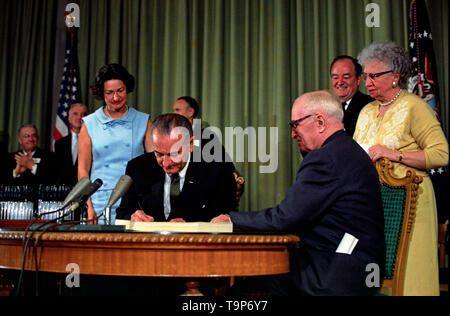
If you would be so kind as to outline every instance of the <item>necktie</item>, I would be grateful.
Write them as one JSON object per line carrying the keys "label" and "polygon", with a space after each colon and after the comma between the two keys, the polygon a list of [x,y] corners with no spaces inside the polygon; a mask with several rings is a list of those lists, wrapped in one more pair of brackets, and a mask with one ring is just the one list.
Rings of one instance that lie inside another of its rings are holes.
{"label": "necktie", "polygon": [[170,196],[171,214],[175,213],[177,205],[177,199],[180,194],[180,178],[178,172],[174,174],[170,175],[171,180],[170,191]]}
{"label": "necktie", "polygon": [[342,102],[342,106],[344,111],[346,110],[347,102]]}

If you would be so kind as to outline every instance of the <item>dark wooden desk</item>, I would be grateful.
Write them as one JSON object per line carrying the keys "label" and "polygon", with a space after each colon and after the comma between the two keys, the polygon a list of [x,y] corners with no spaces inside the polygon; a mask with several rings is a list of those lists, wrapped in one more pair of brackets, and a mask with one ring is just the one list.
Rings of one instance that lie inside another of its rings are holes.
{"label": "dark wooden desk", "polygon": [[[97,233],[75,232],[47,232],[42,237],[37,249],[38,267],[39,271],[47,272],[70,273],[65,269],[69,263],[78,264],[81,274],[96,275],[127,276],[209,277],[255,276],[289,273],[289,248],[297,246],[300,238],[293,235],[252,235],[230,234],[165,234],[143,233]],[[23,248],[22,241],[24,231],[0,231],[0,268],[21,269]],[[35,270],[35,261],[30,246],[25,263],[25,270]]]}

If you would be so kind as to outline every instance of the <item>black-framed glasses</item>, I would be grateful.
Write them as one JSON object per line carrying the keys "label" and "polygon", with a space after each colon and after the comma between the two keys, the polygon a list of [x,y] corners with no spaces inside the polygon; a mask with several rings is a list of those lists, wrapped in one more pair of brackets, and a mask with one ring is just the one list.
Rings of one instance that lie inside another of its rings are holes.
{"label": "black-framed glasses", "polygon": [[292,129],[294,129],[304,120],[305,120],[310,117],[316,114],[310,114],[296,120],[290,121],[289,124]]}
{"label": "black-framed glasses", "polygon": [[362,76],[363,80],[367,81],[367,77],[370,77],[370,79],[375,80],[379,77],[385,74],[393,72],[393,70],[391,70],[387,71],[378,73],[363,73]]}

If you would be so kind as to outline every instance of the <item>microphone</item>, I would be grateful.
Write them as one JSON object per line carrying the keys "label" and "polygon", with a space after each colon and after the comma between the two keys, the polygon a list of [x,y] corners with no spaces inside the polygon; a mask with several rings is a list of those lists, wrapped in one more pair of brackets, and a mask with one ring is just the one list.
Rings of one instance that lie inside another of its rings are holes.
{"label": "microphone", "polygon": [[127,175],[122,175],[116,185],[105,208],[105,221],[107,225],[110,225],[111,221],[111,208],[128,190],[132,183],[133,182],[131,177]]}
{"label": "microphone", "polygon": [[84,187],[84,188],[80,193],[78,197],[76,202],[72,204],[72,205],[67,213],[73,212],[74,211],[84,203],[86,202],[88,198],[98,190],[103,184],[102,180],[101,179],[97,179],[92,183],[88,183],[90,184]]}
{"label": "microphone", "polygon": [[109,200],[106,206],[106,208],[111,207],[125,194],[133,182],[131,177],[127,175],[122,175],[116,185],[112,192]]}
{"label": "microphone", "polygon": [[63,203],[63,206],[59,209],[63,209],[65,208],[71,203],[79,199],[80,198],[82,193],[86,190],[89,185],[91,185],[91,181],[86,177],[82,177],[78,182],[67,195]]}

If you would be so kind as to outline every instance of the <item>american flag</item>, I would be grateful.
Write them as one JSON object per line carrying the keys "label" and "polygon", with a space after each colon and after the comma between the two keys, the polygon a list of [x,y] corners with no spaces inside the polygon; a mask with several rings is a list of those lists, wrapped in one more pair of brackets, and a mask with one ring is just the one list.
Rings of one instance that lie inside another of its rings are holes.
{"label": "american flag", "polygon": [[[439,95],[437,79],[436,62],[433,46],[433,37],[428,17],[428,12],[426,4],[424,0],[411,0],[410,4],[409,27],[409,51],[414,67],[414,72],[408,83],[408,88],[409,92],[416,94],[424,99],[432,108],[435,112],[436,117],[440,122],[440,112]],[[449,188],[449,178],[448,167],[428,170],[429,175],[434,187],[437,209],[439,223],[444,223],[449,217],[450,204],[448,192]]]}
{"label": "american flag", "polygon": [[65,55],[65,60],[63,74],[60,89],[59,99],[54,131],[54,141],[68,135],[70,126],[68,120],[70,105],[80,102],[79,89],[78,67],[76,55],[76,44],[74,31],[67,32]]}
{"label": "american flag", "polygon": [[424,99],[434,110],[437,118],[440,122],[440,109],[435,56],[433,46],[433,37],[428,17],[426,4],[424,0],[412,0],[410,5],[409,42],[409,51],[414,67],[414,72],[409,81],[408,88],[409,92],[416,94]]}

